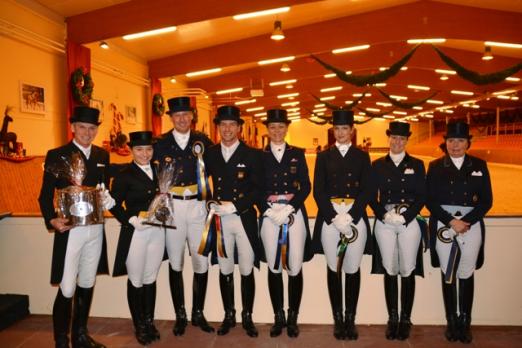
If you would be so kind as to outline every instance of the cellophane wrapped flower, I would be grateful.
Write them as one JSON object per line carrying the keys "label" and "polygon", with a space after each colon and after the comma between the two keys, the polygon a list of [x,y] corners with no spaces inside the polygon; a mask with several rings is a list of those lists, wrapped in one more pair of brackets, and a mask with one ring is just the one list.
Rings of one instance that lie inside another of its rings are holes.
{"label": "cellophane wrapped flower", "polygon": [[157,171],[159,192],[150,204],[148,211],[146,222],[156,225],[167,226],[174,226],[173,215],[174,217],[174,206],[172,198],[169,191],[174,180],[175,170],[174,162],[163,162],[162,164],[157,166]]}

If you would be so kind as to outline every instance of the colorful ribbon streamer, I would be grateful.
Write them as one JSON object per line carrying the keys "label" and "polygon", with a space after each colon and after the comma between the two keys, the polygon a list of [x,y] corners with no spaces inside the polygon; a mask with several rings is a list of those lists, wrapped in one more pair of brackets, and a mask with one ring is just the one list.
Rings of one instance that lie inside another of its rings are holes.
{"label": "colorful ribbon streamer", "polygon": [[207,200],[210,191],[209,188],[208,178],[206,174],[204,161],[203,156],[205,149],[204,144],[200,141],[195,141],[192,147],[192,152],[197,158],[197,168],[196,172],[197,176],[198,196],[198,200]]}
{"label": "colorful ribbon streamer", "polygon": [[213,234],[211,230],[212,220],[215,214],[215,210],[211,209],[209,212],[205,222],[204,231],[203,229],[202,237],[198,250],[198,254],[205,256],[208,256],[212,247],[212,242]]}

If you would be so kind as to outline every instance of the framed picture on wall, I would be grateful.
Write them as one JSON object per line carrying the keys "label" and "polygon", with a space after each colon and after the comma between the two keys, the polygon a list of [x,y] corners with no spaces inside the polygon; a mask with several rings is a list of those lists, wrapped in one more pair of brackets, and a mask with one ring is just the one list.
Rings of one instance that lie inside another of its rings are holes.
{"label": "framed picture on wall", "polygon": [[20,110],[21,112],[41,114],[45,114],[46,110],[46,98],[45,92],[45,88],[31,83],[22,82],[21,80],[20,85]]}
{"label": "framed picture on wall", "polygon": [[99,122],[103,122],[104,116],[104,105],[103,100],[95,99],[91,99],[90,102],[90,107],[94,108],[99,110],[100,114],[99,115]]}
{"label": "framed picture on wall", "polygon": [[136,107],[132,106],[126,106],[126,113],[125,118],[127,123],[130,124],[136,124],[137,122],[137,111]]}

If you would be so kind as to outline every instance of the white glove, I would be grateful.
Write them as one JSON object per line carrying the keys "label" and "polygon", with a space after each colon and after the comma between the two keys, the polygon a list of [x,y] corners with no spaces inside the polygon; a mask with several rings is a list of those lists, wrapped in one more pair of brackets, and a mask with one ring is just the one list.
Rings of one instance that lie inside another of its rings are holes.
{"label": "white glove", "polygon": [[383,221],[386,224],[393,225],[395,220],[394,215],[396,215],[396,213],[392,211],[388,211],[384,216]]}
{"label": "white glove", "polygon": [[275,224],[279,225],[279,226],[285,223],[288,223],[288,219],[289,215],[293,213],[294,209],[291,205],[287,204],[286,204],[276,212],[276,215],[274,220]]}
{"label": "white glove", "polygon": [[142,224],[146,220],[142,218],[137,216],[132,216],[128,221],[135,229],[136,230],[138,231],[146,229],[147,227],[148,226]]}
{"label": "white glove", "polygon": [[106,188],[104,183],[100,184],[97,184],[96,188],[102,190],[100,191],[102,202],[102,203],[104,210],[108,210],[112,209],[115,205],[116,203],[114,199]]}
{"label": "white glove", "polygon": [[275,224],[275,220],[277,213],[277,211],[272,208],[268,208],[263,215],[267,217]]}
{"label": "white glove", "polygon": [[224,202],[216,207],[216,214],[220,216],[223,216],[232,214],[236,212],[237,211],[236,208],[233,203],[229,202]]}
{"label": "white glove", "polygon": [[393,224],[397,225],[395,226],[400,226],[405,224],[406,222],[404,216],[403,216],[400,214],[394,214],[393,220]]}
{"label": "white glove", "polygon": [[335,228],[341,232],[342,231],[347,229],[348,226],[349,228],[349,221],[348,214],[344,213],[338,213],[332,220],[332,222]]}

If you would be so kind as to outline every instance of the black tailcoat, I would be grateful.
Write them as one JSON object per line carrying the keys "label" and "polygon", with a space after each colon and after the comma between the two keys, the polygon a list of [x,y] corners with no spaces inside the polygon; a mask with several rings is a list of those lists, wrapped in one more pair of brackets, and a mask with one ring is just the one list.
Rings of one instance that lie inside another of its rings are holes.
{"label": "black tailcoat", "polygon": [[[42,185],[39,197],[40,210],[45,221],[46,226],[49,230],[53,229],[50,220],[57,217],[53,203],[55,189],[62,189],[72,185],[67,179],[61,178],[57,178],[46,170],[62,163],[63,163],[62,156],[70,160],[73,151],[81,154],[86,166],[86,176],[82,184],[85,186],[95,187],[98,183],[104,182],[107,188],[109,183],[109,154],[104,150],[98,146],[92,145],[89,159],[87,159],[78,147],[72,141],[65,145],[48,151],[45,160],[45,168]],[[51,284],[59,284],[62,278],[68,239],[69,235],[69,231],[61,233],[55,232],[54,238],[52,262],[51,279]],[[103,239],[102,252],[98,267],[98,274],[108,274],[107,245],[104,232]]]}

